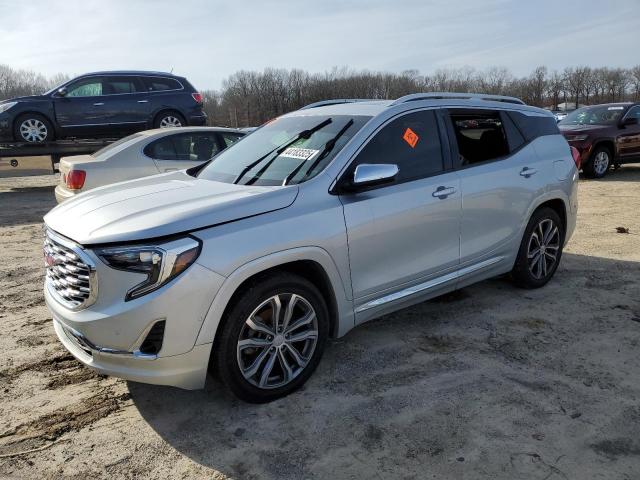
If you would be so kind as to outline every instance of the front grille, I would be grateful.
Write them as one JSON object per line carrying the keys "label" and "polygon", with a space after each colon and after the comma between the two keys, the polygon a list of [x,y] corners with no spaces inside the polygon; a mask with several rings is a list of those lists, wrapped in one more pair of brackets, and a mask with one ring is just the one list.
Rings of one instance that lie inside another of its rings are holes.
{"label": "front grille", "polygon": [[97,289],[94,264],[82,251],[77,245],[46,230],[44,241],[44,253],[46,272],[46,284],[53,296],[61,303],[70,309],[77,310],[88,306],[95,301]]}

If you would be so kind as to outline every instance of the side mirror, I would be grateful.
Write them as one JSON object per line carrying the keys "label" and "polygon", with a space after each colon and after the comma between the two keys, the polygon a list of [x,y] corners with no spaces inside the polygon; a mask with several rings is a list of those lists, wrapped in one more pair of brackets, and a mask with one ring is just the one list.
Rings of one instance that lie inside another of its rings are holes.
{"label": "side mirror", "polygon": [[620,126],[623,127],[633,125],[638,125],[639,121],[638,117],[627,117],[621,122]]}
{"label": "side mirror", "polygon": [[352,186],[357,189],[363,187],[368,187],[392,182],[395,178],[399,171],[398,165],[392,164],[361,164],[356,167],[353,175]]}
{"label": "side mirror", "polygon": [[56,95],[60,97],[64,97],[67,95],[67,91],[65,87],[61,87],[56,91]]}

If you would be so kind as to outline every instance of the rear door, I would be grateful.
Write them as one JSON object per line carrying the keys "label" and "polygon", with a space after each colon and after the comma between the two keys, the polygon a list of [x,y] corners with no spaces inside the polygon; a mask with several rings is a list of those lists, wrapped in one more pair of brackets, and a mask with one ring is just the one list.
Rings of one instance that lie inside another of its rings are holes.
{"label": "rear door", "polygon": [[384,125],[360,151],[340,180],[348,182],[358,164],[397,164],[399,172],[394,182],[360,192],[341,194],[348,237],[352,286],[356,305],[357,321],[363,321],[382,312],[387,307],[415,298],[429,288],[428,281],[456,269],[459,262],[459,237],[461,200],[458,174],[451,170],[448,150],[440,138],[440,125],[433,110],[422,110],[401,115]]}
{"label": "rear door", "polygon": [[164,172],[186,169],[197,166],[210,159],[223,149],[222,141],[216,132],[203,132],[189,132],[170,134],[153,141],[144,148],[144,154],[148,157],[153,159],[159,171]]}
{"label": "rear door", "polygon": [[450,136],[454,141],[453,149],[457,151],[456,159],[461,183],[462,203],[460,259],[462,268],[485,265],[491,267],[505,261],[512,252],[514,243],[519,243],[519,233],[531,203],[544,189],[546,180],[554,172],[546,170],[553,167],[540,161],[538,157],[506,112],[493,110],[469,109],[449,109],[449,120]]}
{"label": "rear door", "polygon": [[117,128],[122,129],[135,128],[146,125],[151,113],[148,95],[140,78],[132,75],[126,76],[107,76],[103,84],[104,95],[100,100],[100,105],[109,124]]}

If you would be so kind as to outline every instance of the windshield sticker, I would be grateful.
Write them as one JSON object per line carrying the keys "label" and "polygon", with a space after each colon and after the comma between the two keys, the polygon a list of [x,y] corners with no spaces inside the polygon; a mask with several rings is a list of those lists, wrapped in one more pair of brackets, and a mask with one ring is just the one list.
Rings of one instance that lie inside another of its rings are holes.
{"label": "windshield sticker", "polygon": [[411,128],[407,128],[404,133],[402,137],[407,143],[411,148],[415,148],[416,145],[419,139],[419,137]]}
{"label": "windshield sticker", "polygon": [[280,154],[280,157],[285,157],[298,159],[303,160],[308,160],[314,157],[319,151],[319,150],[310,149],[304,148],[293,147],[289,147]]}
{"label": "windshield sticker", "polygon": [[621,106],[614,106],[612,107],[608,107],[608,110],[622,110],[625,108]]}

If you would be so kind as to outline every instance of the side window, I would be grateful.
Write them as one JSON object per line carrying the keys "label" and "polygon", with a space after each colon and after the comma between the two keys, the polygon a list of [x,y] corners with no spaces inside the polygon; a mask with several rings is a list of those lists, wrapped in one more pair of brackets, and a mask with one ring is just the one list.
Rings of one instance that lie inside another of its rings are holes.
{"label": "side window", "polygon": [[175,160],[198,161],[207,161],[219,152],[219,147],[214,133],[195,133],[184,133],[166,136],[151,143],[145,147],[144,152],[148,157],[158,160]]}
{"label": "side window", "polygon": [[100,77],[92,77],[79,80],[66,87],[67,92],[66,97],[84,97],[99,96],[103,94],[103,79]]}
{"label": "side window", "polygon": [[352,175],[357,165],[362,164],[397,164],[399,171],[395,183],[400,183],[425,177],[443,171],[444,167],[438,125],[433,111],[427,110],[407,114],[393,120],[379,131],[365,146],[349,168],[348,175]]}
{"label": "side window", "polygon": [[143,77],[143,81],[145,85],[146,91],[158,91],[173,90],[177,90],[182,88],[179,82],[173,79],[158,77]]}
{"label": "side window", "polygon": [[550,116],[527,115],[521,112],[511,111],[507,113],[505,112],[516,125],[518,129],[523,135],[528,142],[540,136],[560,134],[557,123],[554,117]]}
{"label": "side window", "polygon": [[127,76],[122,77],[108,77],[104,83],[104,94],[109,95],[122,94],[135,93],[139,90],[136,79],[135,77]]}
{"label": "side window", "polygon": [[450,110],[450,116],[457,142],[461,165],[465,166],[487,161],[494,160],[509,154],[509,147],[506,134],[500,112],[496,111],[470,110]]}
{"label": "side window", "polygon": [[221,134],[222,137],[226,147],[228,147],[239,140],[243,136],[241,135],[233,133],[223,132]]}
{"label": "side window", "polygon": [[640,106],[635,106],[630,109],[625,118],[638,118],[640,121]]}

